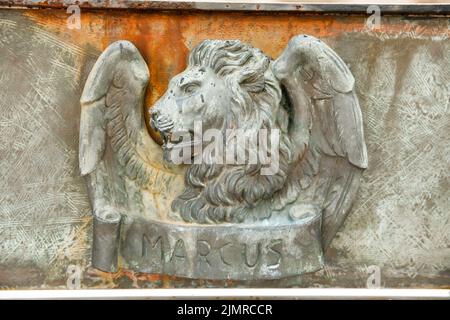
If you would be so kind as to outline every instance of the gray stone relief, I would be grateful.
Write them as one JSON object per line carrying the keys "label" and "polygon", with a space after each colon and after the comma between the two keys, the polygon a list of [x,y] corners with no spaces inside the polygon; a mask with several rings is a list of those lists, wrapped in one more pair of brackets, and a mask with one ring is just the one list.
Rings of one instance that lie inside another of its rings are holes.
{"label": "gray stone relief", "polygon": [[[320,40],[308,35],[300,35],[292,38],[284,52],[274,62],[260,51],[238,40],[204,40],[189,53],[187,69],[170,80],[167,92],[151,107],[150,124],[163,138],[162,152],[149,135],[143,116],[145,91],[149,82],[149,72],[145,62],[134,45],[127,41],[116,41],[104,51],[94,66],[87,80],[81,99],[80,146],[80,171],[87,177],[94,214],[94,243],[93,266],[106,271],[117,271],[118,251],[120,246],[124,266],[140,272],[163,273],[201,279],[246,279],[280,278],[315,271],[323,267],[323,253],[347,215],[358,189],[361,170],[367,168],[367,156],[360,106],[354,90],[355,81],[348,67],[336,53]],[[181,174],[163,167],[184,164],[184,191],[173,186],[182,185]],[[211,132],[215,133],[214,140],[205,138]],[[242,150],[242,161],[235,161]],[[267,150],[267,159],[260,157]]]}

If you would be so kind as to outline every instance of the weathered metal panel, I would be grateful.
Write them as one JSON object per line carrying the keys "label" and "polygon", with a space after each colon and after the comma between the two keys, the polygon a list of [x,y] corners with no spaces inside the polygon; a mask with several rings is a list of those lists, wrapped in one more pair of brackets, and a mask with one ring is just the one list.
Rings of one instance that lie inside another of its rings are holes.
{"label": "weathered metal panel", "polygon": [[[84,270],[81,283],[83,287],[237,286],[241,285],[284,286],[365,287],[368,278],[367,267],[373,265],[381,269],[381,284],[386,287],[423,287],[448,288],[450,281],[450,145],[448,141],[450,130],[450,33],[447,17],[413,19],[399,16],[382,17],[380,30],[366,27],[366,17],[361,15],[313,15],[293,13],[271,13],[159,11],[130,12],[119,10],[81,11],[81,29],[68,29],[68,14],[63,10],[0,10],[0,177],[0,287],[66,287],[68,265],[75,265]],[[237,39],[248,42],[274,57],[280,55],[290,37],[302,33],[310,34],[326,41],[348,64],[354,76],[363,114],[370,166],[364,173],[359,194],[351,212],[327,253],[325,270],[299,277],[265,282],[194,281],[165,276],[142,275],[124,271],[114,274],[106,274],[89,268],[92,222],[86,190],[77,168],[79,114],[79,100],[86,77],[96,58],[111,42],[121,39],[132,41],[144,56],[151,71],[151,89],[147,94],[146,106],[153,104],[165,90],[169,79],[184,69],[187,52],[203,39]]]}

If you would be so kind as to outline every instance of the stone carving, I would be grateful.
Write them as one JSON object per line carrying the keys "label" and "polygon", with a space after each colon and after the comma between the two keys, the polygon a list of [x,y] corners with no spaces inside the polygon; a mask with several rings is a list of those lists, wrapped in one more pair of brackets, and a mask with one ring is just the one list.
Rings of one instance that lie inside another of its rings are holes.
{"label": "stone carving", "polygon": [[[304,35],[292,38],[281,56],[274,61],[259,50],[237,40],[205,40],[190,52],[187,69],[171,80],[167,91],[150,110],[148,126],[143,112],[145,92],[149,82],[149,73],[146,63],[134,45],[126,41],[115,42],[104,51],[91,71],[81,98],[80,149],[80,170],[87,180],[94,216],[93,266],[106,271],[117,271],[119,254],[123,267],[142,272],[163,273],[193,278],[224,279],[251,279],[276,278],[316,271],[323,266],[323,250],[327,248],[349,211],[358,188],[361,171],[367,167],[367,153],[364,139],[361,112],[354,89],[354,79],[348,67],[332,49],[314,37]],[[147,127],[157,130],[162,139],[162,147],[152,139]]]}

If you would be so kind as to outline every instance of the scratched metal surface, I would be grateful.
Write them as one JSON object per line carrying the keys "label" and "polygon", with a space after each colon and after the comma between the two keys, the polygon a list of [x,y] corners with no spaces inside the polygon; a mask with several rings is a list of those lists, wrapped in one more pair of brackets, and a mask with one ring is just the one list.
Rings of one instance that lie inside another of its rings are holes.
{"label": "scratched metal surface", "polygon": [[[62,10],[0,10],[0,286],[4,288],[62,288],[66,286],[68,265],[77,265],[83,270],[81,286],[88,288],[250,286],[365,287],[368,275],[366,268],[374,264],[381,269],[381,285],[385,287],[409,287],[450,288],[450,282],[450,126],[450,35],[447,18],[423,19],[407,19],[403,17],[385,17],[379,30],[367,30],[363,16],[276,14],[212,13],[143,12],[125,13],[121,11],[95,12],[83,11],[81,15],[82,30],[67,29],[67,14]],[[84,183],[79,176],[77,159],[79,115],[79,99],[86,76],[99,53],[115,39],[132,40],[142,52],[150,67],[152,88],[148,91],[147,105],[151,105],[164,91],[169,78],[184,69],[186,54],[197,42],[207,38],[237,38],[249,42],[276,58],[291,36],[299,33],[308,33],[327,41],[349,65],[356,79],[364,120],[369,157],[369,167],[364,174],[358,198],[347,220],[328,251],[326,268],[314,274],[274,281],[244,283],[179,279],[122,272],[112,275],[89,269],[91,238],[90,210]]]}

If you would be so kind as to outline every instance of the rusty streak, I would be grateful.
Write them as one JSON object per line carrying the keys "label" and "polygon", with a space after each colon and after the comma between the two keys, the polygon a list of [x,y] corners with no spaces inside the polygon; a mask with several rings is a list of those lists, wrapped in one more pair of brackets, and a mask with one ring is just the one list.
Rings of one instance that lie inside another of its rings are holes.
{"label": "rusty streak", "polygon": [[[22,0],[0,0],[0,8],[46,8],[61,9],[66,8],[71,5],[76,5],[85,10],[106,9],[149,10],[178,10],[201,11],[222,11],[285,12],[316,13],[324,14],[326,13],[367,15],[367,9],[370,4],[309,4],[287,3],[249,3],[244,1],[240,3],[181,1],[154,1],[122,0],[78,1],[48,0],[44,1]],[[444,4],[439,5],[431,4],[406,4],[402,5],[384,4],[378,5],[383,15],[436,15],[441,16],[450,14],[450,5]]]}

